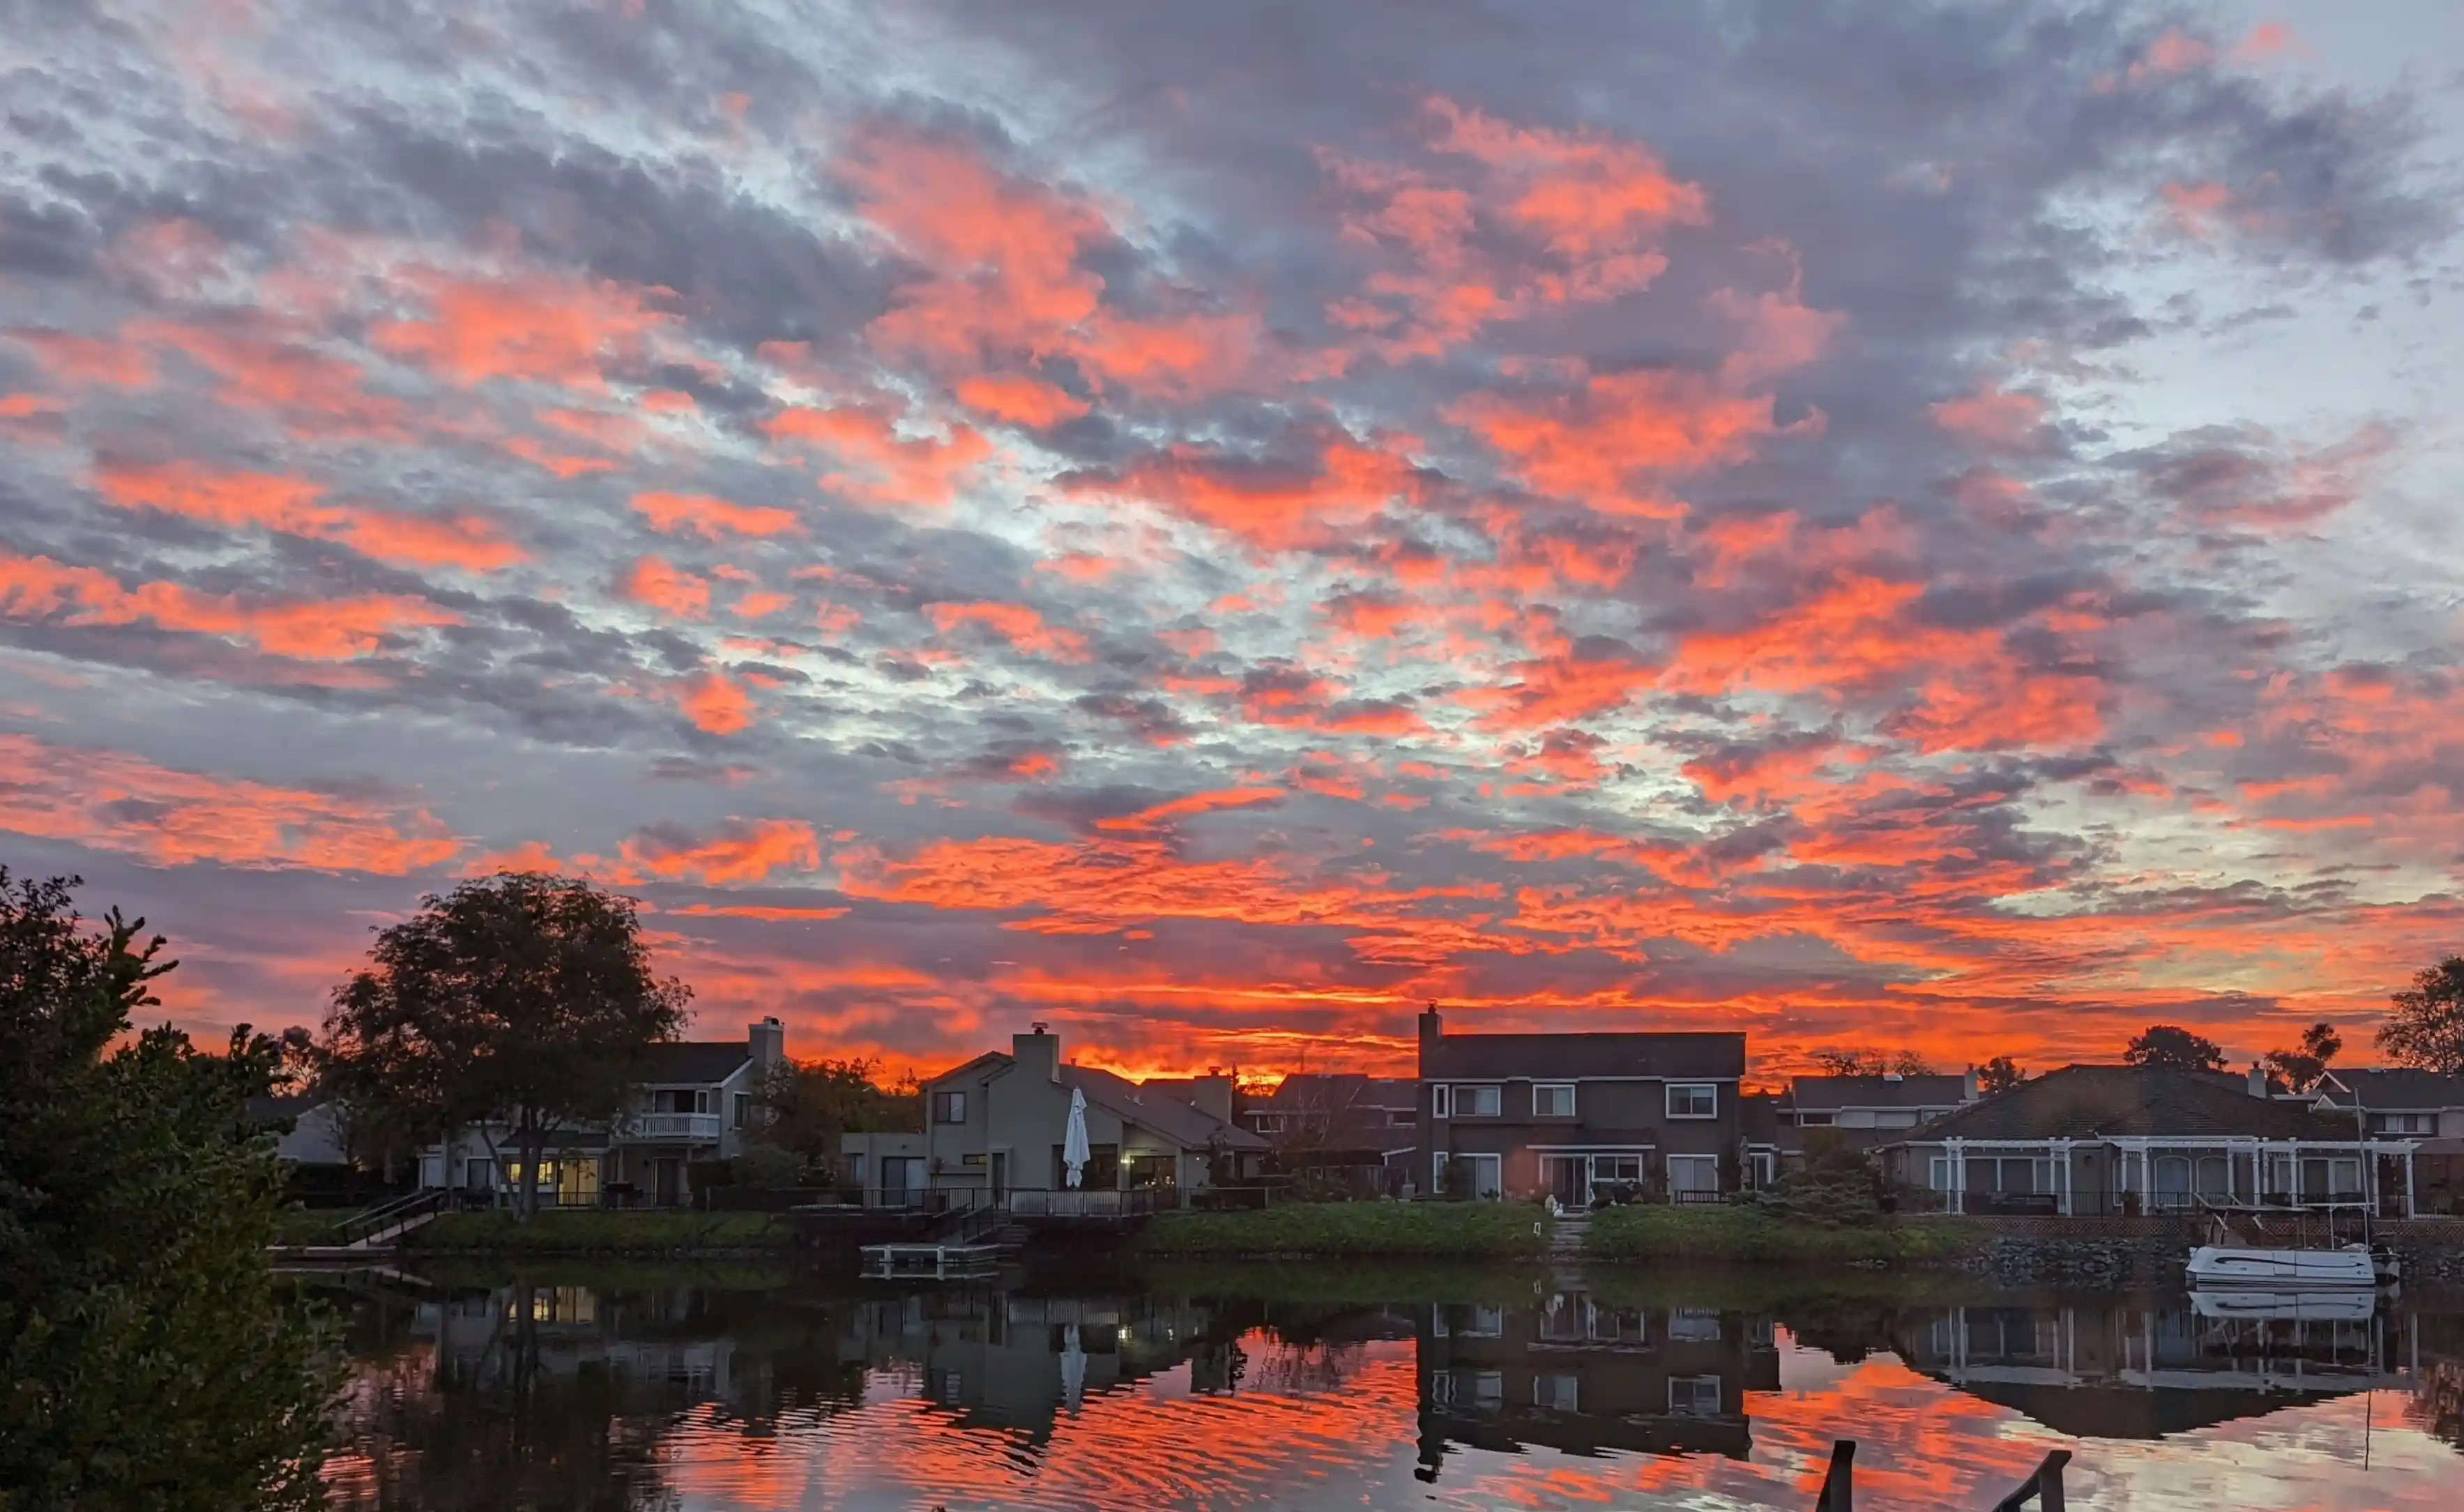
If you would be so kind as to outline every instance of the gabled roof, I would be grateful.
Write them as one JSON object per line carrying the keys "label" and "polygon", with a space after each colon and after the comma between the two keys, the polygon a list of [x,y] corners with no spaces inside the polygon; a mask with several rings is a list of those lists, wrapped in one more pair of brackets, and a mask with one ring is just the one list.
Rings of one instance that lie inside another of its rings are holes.
{"label": "gabled roof", "polygon": [[1005,1068],[1013,1063],[1014,1057],[1006,1052],[988,1051],[925,1079],[922,1084],[928,1088],[990,1066]]}
{"label": "gabled roof", "polygon": [[2241,1078],[2141,1067],[2074,1065],[2042,1075],[1937,1119],[1903,1137],[1902,1143],[1931,1142],[1947,1138],[2020,1140],[2118,1136],[2235,1136],[2335,1142],[2355,1137],[2349,1120],[2321,1116],[2296,1102],[2251,1096]]}
{"label": "gabled roof", "polygon": [[1111,1073],[1089,1067],[1064,1064],[1058,1071],[1059,1084],[1084,1092],[1088,1101],[1188,1148],[1200,1148],[1219,1137],[1228,1148],[1261,1150],[1267,1147],[1266,1142],[1255,1133],[1217,1119],[1163,1092],[1143,1093],[1138,1085]]}
{"label": "gabled roof", "polygon": [[645,1058],[642,1081],[649,1084],[709,1084],[723,1081],[752,1058],[750,1045],[743,1039],[728,1041],[673,1041],[652,1045]]}
{"label": "gabled roof", "polygon": [[1287,1076],[1272,1093],[1251,1104],[1256,1109],[1299,1109],[1332,1112],[1353,1108],[1416,1109],[1419,1084],[1416,1079],[1373,1078],[1362,1074],[1296,1073]]}
{"label": "gabled roof", "polygon": [[2423,1111],[2464,1107],[2464,1078],[2410,1068],[2363,1068],[2332,1071],[2319,1090],[2321,1100],[2349,1110],[2357,1094],[2362,1107],[2370,1111]]}
{"label": "gabled roof", "polygon": [[1599,1077],[1725,1079],[1742,1078],[1745,1069],[1745,1035],[1740,1033],[1650,1033],[1507,1034],[1444,1034],[1422,1045],[1422,1077],[1486,1080]]}
{"label": "gabled roof", "polygon": [[1967,1098],[1967,1078],[1961,1075],[1928,1074],[1909,1076],[1859,1076],[1797,1077],[1791,1079],[1789,1095],[1792,1105],[1802,1109],[1955,1107]]}

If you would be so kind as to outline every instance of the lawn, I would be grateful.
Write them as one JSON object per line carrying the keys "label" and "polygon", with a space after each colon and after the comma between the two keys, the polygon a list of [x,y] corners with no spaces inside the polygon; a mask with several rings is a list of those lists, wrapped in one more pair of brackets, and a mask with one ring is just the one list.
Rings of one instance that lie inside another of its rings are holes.
{"label": "lawn", "polygon": [[446,1213],[406,1235],[405,1248],[423,1255],[607,1255],[671,1256],[701,1253],[784,1250],[791,1234],[771,1213],[639,1211],[542,1211],[524,1225],[503,1212]]}
{"label": "lawn", "polygon": [[1586,1238],[1586,1256],[1600,1260],[1693,1262],[1730,1261],[1770,1264],[1830,1264],[1930,1265],[1956,1260],[1975,1248],[1975,1237],[1942,1224],[1900,1224],[1883,1219],[1871,1224],[1832,1226],[1773,1216],[1749,1209],[1724,1206],[1683,1207],[1639,1205],[1603,1210],[1593,1214]]}
{"label": "lawn", "polygon": [[1546,1255],[1549,1221],[1543,1209],[1531,1204],[1348,1202],[1284,1204],[1250,1212],[1161,1213],[1135,1237],[1138,1254],[1220,1258],[1267,1256],[1353,1257],[1360,1256],[1462,1259],[1529,1259]]}

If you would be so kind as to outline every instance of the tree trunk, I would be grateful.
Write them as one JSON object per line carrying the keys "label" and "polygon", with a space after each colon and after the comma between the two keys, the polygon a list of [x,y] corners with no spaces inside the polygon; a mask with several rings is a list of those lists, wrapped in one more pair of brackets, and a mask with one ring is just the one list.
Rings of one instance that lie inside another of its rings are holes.
{"label": "tree trunk", "polygon": [[539,1167],[543,1153],[544,1134],[535,1126],[527,1126],[521,1130],[522,1177],[517,1199],[517,1222],[527,1223],[537,1209]]}

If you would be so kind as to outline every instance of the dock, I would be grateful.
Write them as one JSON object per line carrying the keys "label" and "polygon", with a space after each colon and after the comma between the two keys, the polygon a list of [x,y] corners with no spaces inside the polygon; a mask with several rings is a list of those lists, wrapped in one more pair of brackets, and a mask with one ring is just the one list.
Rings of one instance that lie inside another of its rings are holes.
{"label": "dock", "polygon": [[1014,1246],[994,1242],[927,1242],[878,1243],[863,1247],[861,1274],[870,1279],[979,1279],[995,1273],[1001,1261],[1014,1252]]}

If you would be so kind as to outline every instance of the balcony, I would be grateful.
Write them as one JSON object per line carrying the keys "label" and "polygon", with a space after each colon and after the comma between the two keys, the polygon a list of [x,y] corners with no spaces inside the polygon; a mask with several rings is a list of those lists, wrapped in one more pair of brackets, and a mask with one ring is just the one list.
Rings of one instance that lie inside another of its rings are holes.
{"label": "balcony", "polygon": [[630,1115],[620,1127],[617,1137],[630,1142],[668,1142],[696,1144],[715,1144],[721,1139],[721,1116],[715,1113],[652,1112]]}

